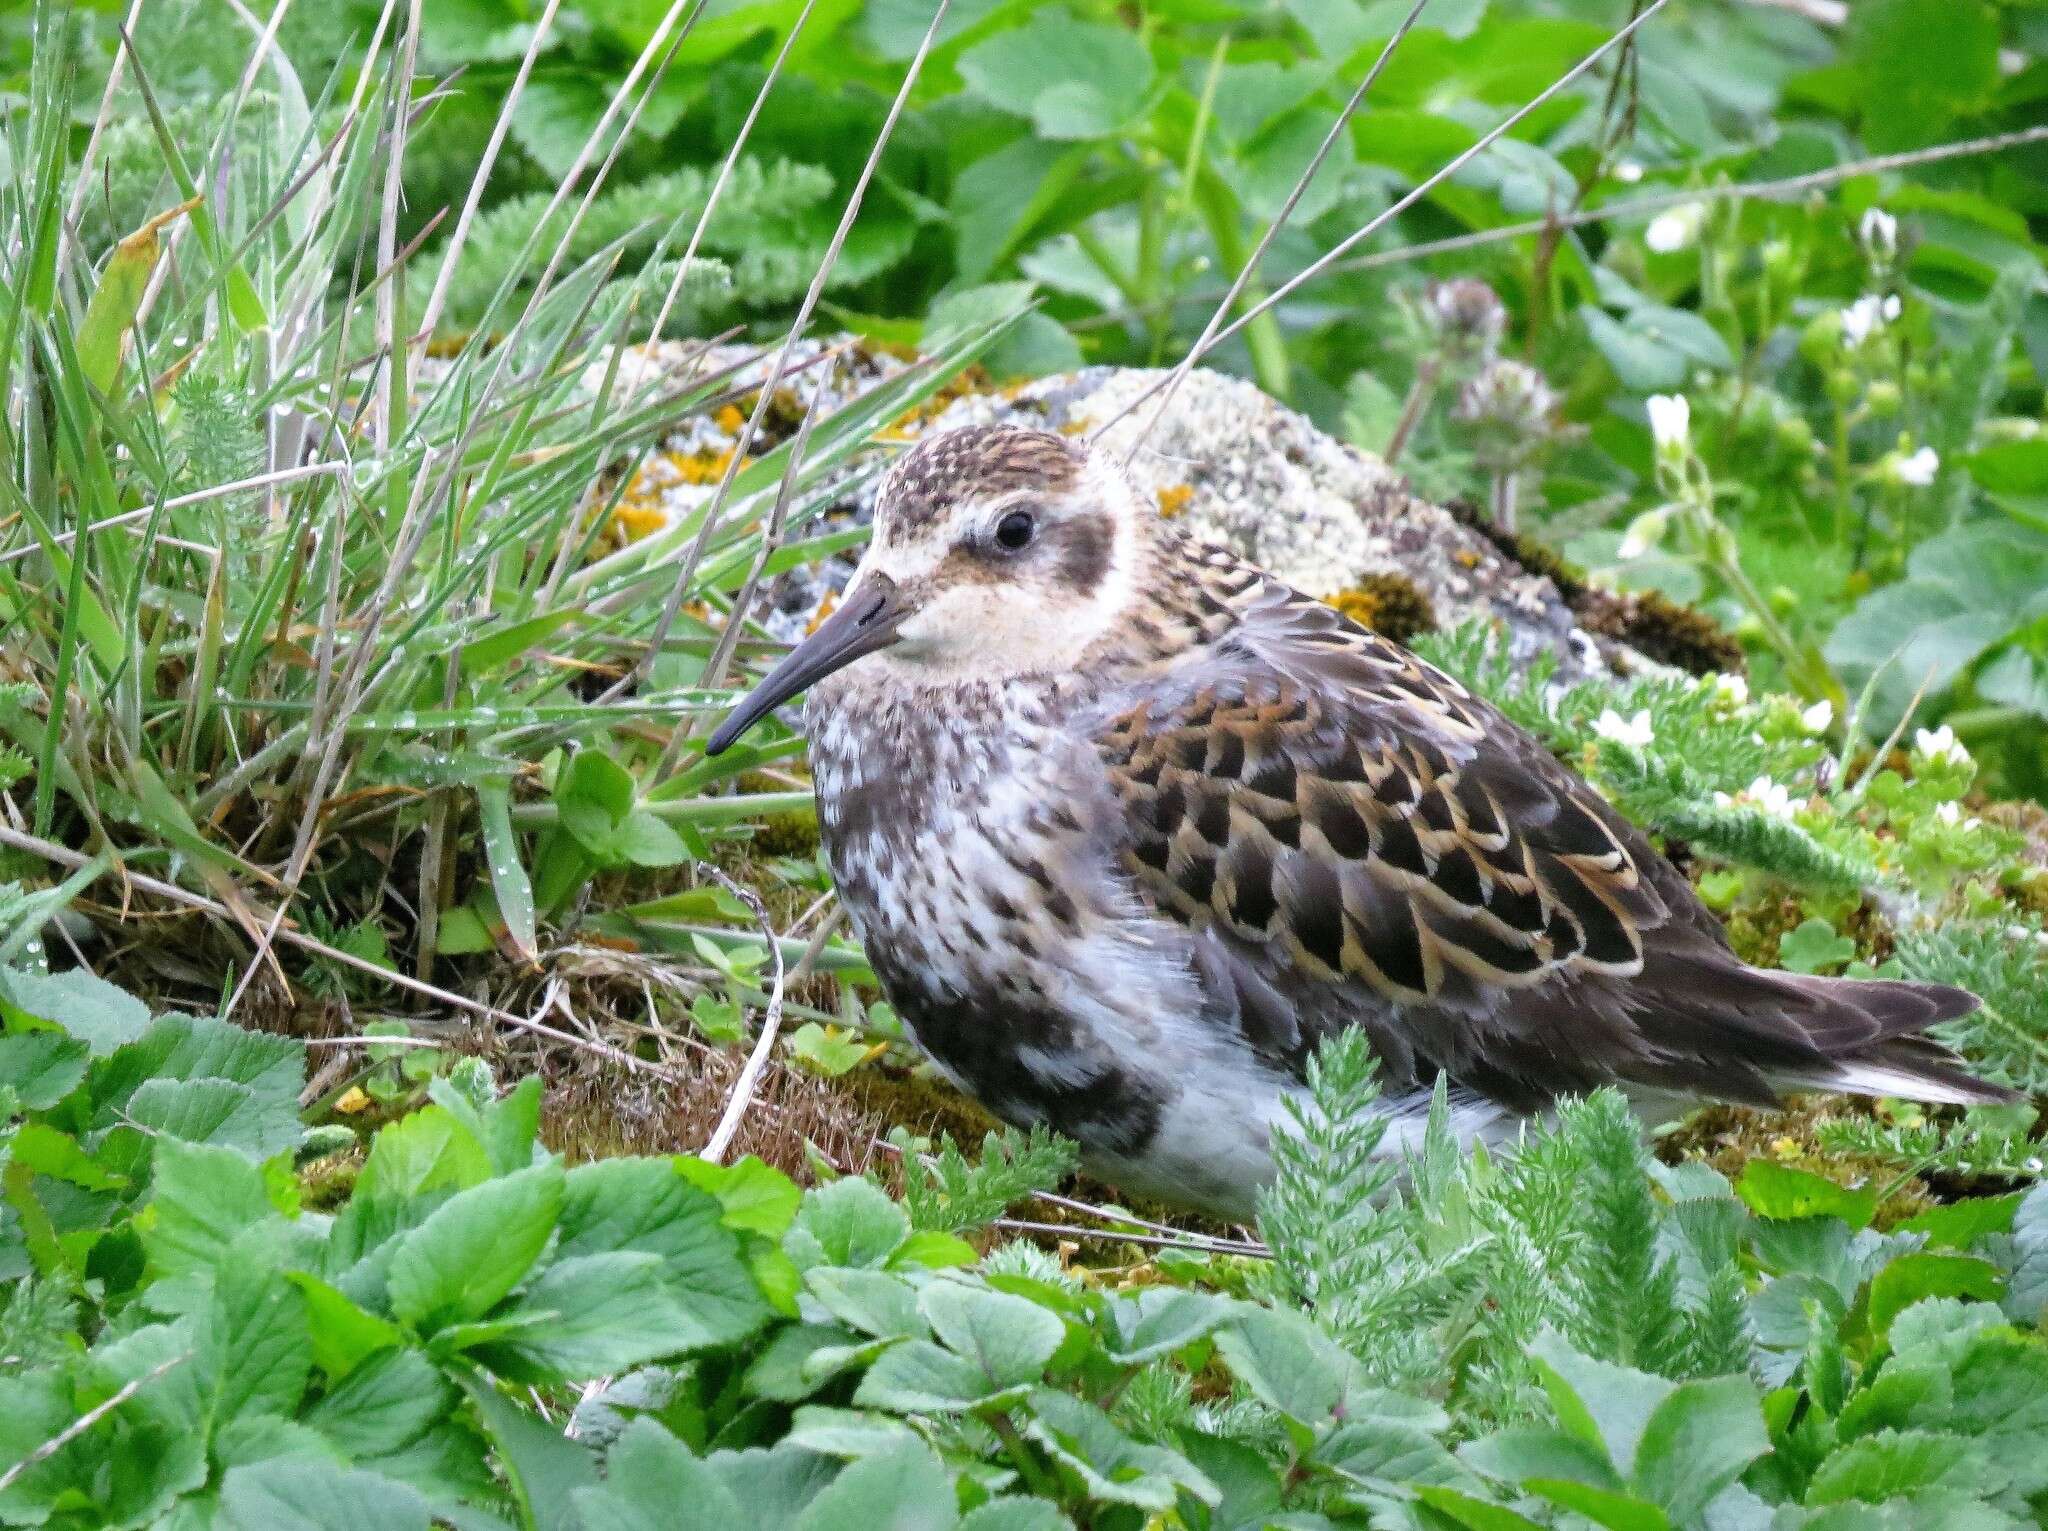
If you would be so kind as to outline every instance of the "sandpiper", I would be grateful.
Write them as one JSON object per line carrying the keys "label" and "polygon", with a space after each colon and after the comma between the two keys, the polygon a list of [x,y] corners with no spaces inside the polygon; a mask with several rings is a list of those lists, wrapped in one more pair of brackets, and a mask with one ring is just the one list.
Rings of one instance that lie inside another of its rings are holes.
{"label": "sandpiper", "polygon": [[1090,1170],[1126,1190],[1242,1220],[1271,1172],[1268,1137],[1320,1040],[1341,1026],[1363,1026],[1380,1061],[1388,1153],[1414,1141],[1440,1077],[1461,1139],[1497,1140],[1562,1096],[1616,1083],[1652,1118],[1707,1098],[1771,1105],[1785,1089],[1821,1089],[1958,1103],[2006,1099],[1922,1030],[1976,1008],[1968,992],[1924,983],[1825,979],[1746,967],[1684,877],[1584,781],[1458,681],[1220,549],[1181,538],[1104,452],[1055,434],[992,426],[929,437],[893,464],[879,491],[871,546],[837,610],[753,689],[706,745],[712,755],[801,690],[822,835],[840,894],[890,1000],[938,1067],[1005,1121],[1047,1124],[1079,1142]]}

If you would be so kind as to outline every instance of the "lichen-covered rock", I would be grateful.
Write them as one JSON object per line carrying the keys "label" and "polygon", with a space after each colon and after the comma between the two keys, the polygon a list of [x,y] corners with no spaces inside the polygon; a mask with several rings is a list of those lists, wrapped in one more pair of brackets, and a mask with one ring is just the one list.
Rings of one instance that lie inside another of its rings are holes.
{"label": "lichen-covered rock", "polygon": [[[892,434],[899,442],[957,426],[1006,422],[1080,436],[1105,429],[1103,443],[1121,456],[1138,443],[1128,467],[1140,486],[1193,533],[1226,544],[1290,584],[1364,615],[1382,609],[1408,638],[1431,621],[1448,626],[1479,614],[1502,621],[1517,659],[1547,649],[1559,654],[1566,679],[1603,667],[1633,668],[1643,655],[1611,630],[1589,633],[1556,582],[1447,510],[1411,495],[1405,479],[1376,458],[1324,433],[1244,380],[1198,369],[1187,377],[1156,426],[1148,430],[1157,398],[1129,407],[1164,377],[1159,371],[1100,367],[1002,389],[964,390],[898,424]],[[843,559],[792,573],[767,593],[761,619],[780,636],[794,637],[851,572],[852,560]],[[855,345],[834,359],[824,408],[907,365],[894,357]],[[698,420],[670,447],[694,460],[722,460],[743,417],[734,409],[720,421]],[[716,476],[672,465],[649,476],[653,497],[690,510],[711,492]],[[871,514],[875,474],[851,477],[841,516],[862,522]],[[660,378],[670,346],[636,354],[627,378]],[[708,369],[740,364],[746,353],[717,347],[698,364]],[[737,386],[762,380],[767,364],[757,361],[738,372]],[[824,345],[806,342],[795,361],[813,362]]]}

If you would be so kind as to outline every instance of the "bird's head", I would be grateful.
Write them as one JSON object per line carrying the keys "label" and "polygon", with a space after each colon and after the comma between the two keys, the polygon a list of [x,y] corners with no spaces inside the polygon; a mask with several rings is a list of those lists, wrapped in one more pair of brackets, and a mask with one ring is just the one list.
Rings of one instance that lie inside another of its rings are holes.
{"label": "bird's head", "polygon": [[755,687],[707,742],[707,753],[718,754],[768,712],[816,682],[860,660],[909,685],[941,685],[961,679],[997,680],[1070,670],[1136,600],[1140,571],[1156,533],[1158,517],[1108,455],[1056,434],[1010,427],[977,427],[946,432],[923,441],[893,464],[879,487],[871,546],[835,611]]}

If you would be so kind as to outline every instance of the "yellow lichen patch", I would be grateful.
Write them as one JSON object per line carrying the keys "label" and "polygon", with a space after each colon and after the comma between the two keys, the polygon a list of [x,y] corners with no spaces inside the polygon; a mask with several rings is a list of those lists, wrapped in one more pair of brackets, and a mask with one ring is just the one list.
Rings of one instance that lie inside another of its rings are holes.
{"label": "yellow lichen patch", "polygon": [[1157,500],[1161,517],[1171,518],[1181,514],[1192,500],[1194,492],[1191,486],[1181,484],[1162,487],[1157,492]]}
{"label": "yellow lichen patch", "polygon": [[1438,623],[1427,594],[1408,577],[1388,570],[1365,576],[1356,586],[1327,597],[1327,603],[1355,622],[1397,642],[1405,642],[1419,634],[1433,630]]}
{"label": "yellow lichen patch", "polygon": [[[722,481],[733,460],[733,447],[713,451],[656,453],[638,468],[620,496],[611,517],[610,530],[619,543],[635,542],[666,528],[671,520],[670,492],[679,486],[709,487]],[[594,496],[600,506],[609,491]],[[750,459],[740,460],[743,468]]]}
{"label": "yellow lichen patch", "polygon": [[720,408],[714,415],[714,423],[727,434],[735,436],[744,428],[747,416],[734,404],[728,403]]}
{"label": "yellow lichen patch", "polygon": [[1468,570],[1476,569],[1482,562],[1482,556],[1477,550],[1465,548],[1456,551],[1453,555],[1453,559],[1462,567]]}

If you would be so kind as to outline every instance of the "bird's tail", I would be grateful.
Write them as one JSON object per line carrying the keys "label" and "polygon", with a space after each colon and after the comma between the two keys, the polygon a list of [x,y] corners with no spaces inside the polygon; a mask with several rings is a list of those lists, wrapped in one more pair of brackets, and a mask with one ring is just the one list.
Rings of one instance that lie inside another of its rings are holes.
{"label": "bird's tail", "polygon": [[1982,1002],[1966,990],[1938,984],[1895,980],[1860,980],[1774,973],[1770,977],[1795,989],[1809,1002],[1805,1028],[1821,1059],[1772,1072],[1771,1083],[1780,1089],[1817,1089],[1957,1105],[2008,1103],[2022,1098],[2014,1091],[1976,1078],[1952,1049],[1924,1033],[1928,1027],[1973,1013]]}

